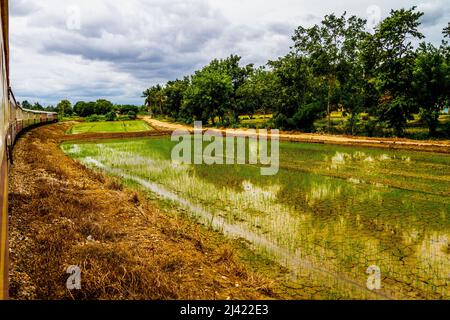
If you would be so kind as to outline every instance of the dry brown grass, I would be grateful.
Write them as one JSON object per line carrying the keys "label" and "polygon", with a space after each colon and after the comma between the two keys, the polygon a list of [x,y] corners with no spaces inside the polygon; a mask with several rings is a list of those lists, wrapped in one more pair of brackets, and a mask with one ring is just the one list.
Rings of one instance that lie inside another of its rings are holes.
{"label": "dry brown grass", "polygon": [[[10,277],[10,294],[13,299],[233,299],[258,299],[273,297],[270,282],[264,277],[249,271],[239,260],[234,247],[217,235],[181,218],[170,217],[151,205],[144,196],[126,188],[119,181],[90,170],[66,157],[58,147],[69,124],[56,124],[35,129],[27,133],[19,140],[14,152],[15,162],[11,170],[10,187],[10,212],[11,216],[10,235],[11,260]],[[66,289],[66,268],[71,265],[78,265],[82,271],[82,291],[70,291]]]}

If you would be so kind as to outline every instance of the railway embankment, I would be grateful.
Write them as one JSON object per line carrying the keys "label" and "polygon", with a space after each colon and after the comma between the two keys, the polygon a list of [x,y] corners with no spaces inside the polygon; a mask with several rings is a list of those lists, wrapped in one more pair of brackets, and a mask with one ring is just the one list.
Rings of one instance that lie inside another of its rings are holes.
{"label": "railway embankment", "polygon": [[[24,134],[18,141],[14,151],[14,164],[11,169],[9,202],[10,216],[10,295],[12,299],[263,299],[275,297],[271,289],[270,280],[249,270],[240,260],[233,244],[217,234],[161,208],[142,194],[124,187],[121,182],[89,169],[67,157],[60,149],[60,144],[68,138],[65,134],[71,123],[60,123],[34,129]],[[69,275],[67,271],[70,266],[80,267],[81,290],[69,290],[66,285]]]}

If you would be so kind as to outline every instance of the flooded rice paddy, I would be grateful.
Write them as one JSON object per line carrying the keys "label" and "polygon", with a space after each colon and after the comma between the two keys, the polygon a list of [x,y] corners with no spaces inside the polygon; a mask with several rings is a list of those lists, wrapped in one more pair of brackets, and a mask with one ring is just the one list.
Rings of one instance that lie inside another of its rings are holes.
{"label": "flooded rice paddy", "polygon": [[[183,165],[171,163],[170,155],[174,144],[168,137],[130,140],[64,144],[62,148],[70,156],[88,166],[119,177],[172,203],[188,213],[192,218],[229,236],[244,239],[254,252],[275,262],[287,270],[285,276],[293,297],[327,299],[359,298],[368,299],[450,299],[450,156],[441,154],[297,143],[280,143],[280,172],[275,176],[261,176],[259,167],[255,165]],[[367,288],[369,266],[379,268],[381,275],[381,288],[373,291]]]}

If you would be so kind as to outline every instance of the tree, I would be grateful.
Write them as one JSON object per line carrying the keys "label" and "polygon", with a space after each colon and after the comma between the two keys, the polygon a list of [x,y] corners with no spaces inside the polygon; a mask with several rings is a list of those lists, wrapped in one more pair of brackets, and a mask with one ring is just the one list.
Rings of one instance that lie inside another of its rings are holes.
{"label": "tree", "polygon": [[364,28],[366,21],[355,16],[351,16],[348,20],[345,13],[339,17],[333,14],[325,16],[320,25],[316,25],[310,28],[298,27],[293,37],[295,53],[307,58],[311,65],[315,75],[319,77],[323,77],[327,86],[327,102],[328,130],[330,130],[331,124],[331,108],[333,96],[339,85],[339,80],[348,79],[348,68],[350,70],[357,57],[357,50],[365,35]]}
{"label": "tree", "polygon": [[186,91],[190,84],[189,78],[186,77],[182,80],[169,81],[166,85],[164,89],[165,98],[164,101],[164,108],[166,113],[173,118],[185,121],[192,117],[183,107],[183,98]]}
{"label": "tree", "polygon": [[403,9],[391,11],[390,16],[380,23],[375,32],[374,39],[378,54],[376,74],[376,85],[382,96],[379,103],[378,112],[381,121],[385,121],[393,128],[397,136],[401,136],[409,118],[410,119],[415,107],[413,98],[414,94],[412,84],[413,72],[416,54],[412,44],[412,39],[421,39],[424,37],[418,30],[423,12],[415,12],[416,6],[408,10]]}
{"label": "tree", "polygon": [[22,103],[22,108],[30,110],[33,108],[32,104],[30,103],[26,100],[25,99]]}
{"label": "tree", "polygon": [[342,107],[345,115],[350,115],[350,119],[348,122],[348,134],[355,134],[355,125],[361,112],[365,111],[365,107],[372,102],[372,96],[373,92],[368,82],[371,76],[370,71],[370,66],[366,65],[365,54],[364,50],[367,43],[372,36],[365,31],[366,20],[352,16],[347,21],[342,44],[341,55],[336,75],[338,86],[336,90],[338,104]]}
{"label": "tree", "polygon": [[378,111],[377,109],[381,96],[377,86],[377,71],[379,60],[378,48],[375,40],[375,36],[367,33],[364,40],[361,44],[360,61],[362,68],[361,73],[359,76],[363,78],[362,82],[360,84],[363,95],[363,102],[362,111],[366,112],[372,115],[378,115]]}
{"label": "tree", "polygon": [[111,111],[105,115],[105,120],[108,121],[113,121],[117,120],[117,116],[116,112],[112,111]]}
{"label": "tree", "polygon": [[447,27],[446,28],[445,27],[443,31],[444,37],[446,37],[450,38],[450,22],[449,22]]}
{"label": "tree", "polygon": [[137,113],[134,111],[132,111],[130,110],[127,115],[129,119],[134,120],[137,118]]}
{"label": "tree", "polygon": [[87,116],[86,113],[85,109],[86,107],[86,103],[83,101],[77,101],[73,108],[74,113],[75,113],[79,116],[83,117]]}
{"label": "tree", "polygon": [[[373,35],[365,31],[366,20],[345,13],[339,16],[332,14],[325,16],[321,23],[311,27],[297,27],[293,37],[294,45],[289,53],[275,61],[269,61],[266,68],[255,69],[252,64],[242,65],[240,56],[232,55],[224,59],[215,59],[192,76],[153,86],[144,91],[145,104],[151,114],[168,116],[179,121],[190,122],[197,119],[215,124],[217,117],[221,124],[239,120],[239,115],[271,112],[275,115],[272,124],[279,128],[314,131],[314,122],[326,113],[328,120],[328,130],[331,130],[331,112],[336,109],[343,110],[345,116],[350,115],[345,127],[346,132],[355,135],[361,112],[366,112],[377,119],[370,119],[370,127],[375,128],[374,123],[389,126],[397,136],[401,136],[412,114],[420,111],[421,118],[428,126],[432,134],[436,133],[438,109],[448,101],[448,80],[450,60],[450,48],[445,40],[439,49],[428,47],[416,50],[412,44],[424,37],[418,30],[422,14],[413,7],[409,9],[392,10],[389,16],[378,25]],[[444,29],[444,37],[450,37],[450,25]],[[128,108],[117,106],[118,111],[124,114]]]}
{"label": "tree", "polygon": [[229,108],[231,103],[231,98],[233,93],[232,80],[229,76],[216,70],[212,70],[206,67],[202,70],[196,72],[191,81],[191,85],[187,89],[184,95],[183,104],[183,108],[191,113],[195,120],[200,120],[207,124],[210,119],[212,124],[215,125],[215,118],[218,117],[222,120],[225,113]]}
{"label": "tree", "polygon": [[[273,70],[276,77],[274,85],[275,109],[275,116],[282,115],[280,119],[285,117],[288,119],[293,117],[300,107],[310,102],[313,98],[315,91],[314,86],[318,84],[314,79],[314,72],[309,62],[309,58],[295,54],[297,53],[291,53],[275,61],[270,61],[269,65]],[[285,125],[285,129],[289,129]]]}
{"label": "tree", "polygon": [[274,111],[278,101],[277,102],[278,93],[280,88],[279,83],[279,79],[273,70],[267,70],[263,67],[262,67],[255,70],[245,82],[239,88],[236,93],[237,102],[241,105],[237,108],[244,114],[254,115],[257,111],[266,114]]}
{"label": "tree", "polygon": [[446,60],[443,50],[435,47],[431,44],[422,43],[419,48],[413,71],[413,85],[416,101],[420,108],[420,113],[421,119],[428,125],[430,136],[435,136],[438,123],[439,116],[449,96],[450,78],[450,66]]}
{"label": "tree", "polygon": [[301,129],[307,132],[312,132],[314,129],[314,121],[324,116],[324,110],[319,102],[315,102],[304,106],[298,110],[296,114],[293,116],[292,121],[296,127]]}
{"label": "tree", "polygon": [[152,115],[155,114],[163,115],[164,114],[163,109],[163,104],[165,100],[165,96],[163,87],[161,85],[157,84],[156,86],[152,86],[152,87],[143,92],[143,97],[145,97],[145,104],[149,107],[149,111]]}
{"label": "tree", "polygon": [[219,110],[218,115],[222,123],[227,112],[237,123],[240,114],[246,113],[241,109],[242,105],[239,103],[237,95],[240,87],[244,85],[252,73],[254,69],[252,64],[244,66],[240,66],[241,57],[237,55],[231,55],[225,59],[213,59],[210,64],[203,69],[208,70],[214,73],[220,74],[228,76],[231,80],[232,89],[230,95],[229,107],[225,110]]}
{"label": "tree", "polygon": [[62,100],[58,103],[57,108],[59,110],[59,114],[64,117],[64,116],[71,115],[73,112],[72,105],[70,101],[66,99],[65,99],[63,100]]}
{"label": "tree", "polygon": [[52,105],[47,106],[45,109],[47,112],[57,112],[56,108]]}
{"label": "tree", "polygon": [[135,113],[136,114],[140,113],[138,112],[140,111],[138,106],[132,105],[117,105],[116,108],[119,113],[123,115],[125,115],[129,113],[131,111]]}
{"label": "tree", "polygon": [[44,108],[39,102],[35,102],[31,109],[33,110],[42,111],[44,110]]}
{"label": "tree", "polygon": [[109,101],[104,99],[100,99],[96,101],[94,113],[98,115],[105,115],[113,111],[113,104]]}

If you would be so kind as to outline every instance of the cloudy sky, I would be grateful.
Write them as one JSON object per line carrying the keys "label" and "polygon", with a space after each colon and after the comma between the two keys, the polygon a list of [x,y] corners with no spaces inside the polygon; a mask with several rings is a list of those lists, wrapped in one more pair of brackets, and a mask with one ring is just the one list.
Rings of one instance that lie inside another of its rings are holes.
{"label": "cloudy sky", "polygon": [[38,101],[45,105],[54,104],[65,97],[72,101],[106,98],[116,103],[142,104],[141,93],[147,87],[186,75],[208,63],[213,58],[219,58],[234,54],[242,55],[244,63],[264,64],[270,59],[274,59],[289,52],[293,30],[300,25],[308,26],[319,22],[324,15],[333,12],[340,15],[344,11],[366,18],[371,24],[388,15],[391,9],[416,5],[426,14],[423,19],[422,31],[429,41],[440,44],[443,28],[450,20],[450,0],[427,0],[423,1],[405,0],[396,1],[384,0],[154,0],[11,0],[11,76],[13,89],[18,100]]}

